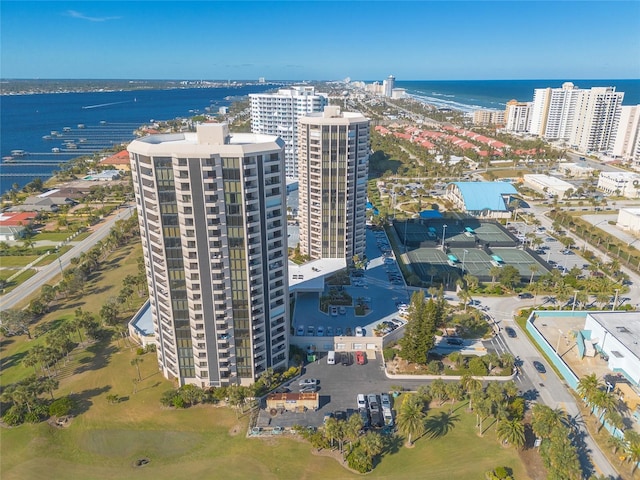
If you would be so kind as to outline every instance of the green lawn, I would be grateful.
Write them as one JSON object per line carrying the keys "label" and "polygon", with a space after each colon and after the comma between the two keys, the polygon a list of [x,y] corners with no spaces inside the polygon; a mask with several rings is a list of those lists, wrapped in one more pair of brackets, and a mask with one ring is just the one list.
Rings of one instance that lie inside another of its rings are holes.
{"label": "green lawn", "polygon": [[60,242],[65,240],[71,236],[73,233],[68,231],[64,232],[47,232],[45,231],[34,236],[31,238],[35,241],[51,241]]}
{"label": "green lawn", "polygon": [[[43,423],[1,430],[0,477],[4,480],[41,479],[151,479],[155,480],[191,478],[260,479],[348,479],[361,477],[343,468],[334,459],[313,454],[310,444],[287,436],[264,439],[246,439],[248,417],[238,418],[229,408],[206,405],[178,411],[161,407],[159,399],[163,392],[175,386],[159,374],[155,353],[146,354],[140,367],[142,379],[133,395],[136,371],[130,362],[135,356],[135,349],[114,341],[106,341],[73,351],[70,363],[61,365],[60,384],[55,396],[71,395],[78,404],[76,415],[68,427],[60,428]],[[410,449],[403,447],[403,439],[398,439],[369,476],[378,479],[411,479],[427,477],[432,480],[459,479],[483,479],[485,471],[501,465],[513,468],[516,480],[528,479],[516,451],[501,446],[495,437],[495,427],[490,427],[481,439],[474,428],[475,415],[466,413],[464,405],[458,406],[450,421],[437,416],[440,412],[449,413],[447,404],[444,409],[429,412],[431,430]],[[88,284],[83,295],[71,298],[40,322],[56,322],[70,317],[78,306],[95,313],[108,297],[118,294],[121,278],[136,271],[140,244],[117,251],[104,271]],[[29,341],[24,336],[6,339],[2,346],[0,383],[5,386],[34,372],[22,365],[21,360],[28,349],[43,341],[42,337]],[[114,406],[107,403],[106,396],[110,394],[118,394],[123,400]],[[133,467],[135,460],[145,457],[152,461],[142,469]]]}

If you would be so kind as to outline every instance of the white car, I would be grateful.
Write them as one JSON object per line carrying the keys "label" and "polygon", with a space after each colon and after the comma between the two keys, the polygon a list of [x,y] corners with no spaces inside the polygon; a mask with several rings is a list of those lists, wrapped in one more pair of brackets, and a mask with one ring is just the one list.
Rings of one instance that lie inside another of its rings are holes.
{"label": "white car", "polygon": [[345,315],[346,313],[346,308],[344,306],[340,306],[339,309],[340,316],[341,315]]}
{"label": "white car", "polygon": [[355,329],[355,336],[358,337],[363,337],[364,335],[364,328],[360,326],[357,326]]}
{"label": "white car", "polygon": [[331,316],[337,316],[338,314],[338,308],[335,306],[331,306],[330,311]]}
{"label": "white car", "polygon": [[300,325],[301,326],[298,326],[296,334],[298,336],[304,336],[304,332],[305,332],[304,326]]}
{"label": "white car", "polygon": [[320,326],[318,326],[317,329],[317,336],[322,337],[320,336],[324,336],[324,327]]}
{"label": "white car", "polygon": [[299,381],[299,386],[302,387],[316,386],[319,383],[317,379],[309,378],[308,379],[304,379]]}
{"label": "white car", "polygon": [[366,409],[367,407],[366,399],[365,398],[364,394],[357,394],[357,403],[358,409]]}

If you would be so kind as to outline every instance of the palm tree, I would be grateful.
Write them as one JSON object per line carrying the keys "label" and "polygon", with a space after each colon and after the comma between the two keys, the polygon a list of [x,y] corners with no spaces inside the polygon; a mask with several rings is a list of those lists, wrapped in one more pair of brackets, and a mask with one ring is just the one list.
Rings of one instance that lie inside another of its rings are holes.
{"label": "palm tree", "polygon": [[525,431],[523,423],[516,419],[512,420],[504,419],[497,424],[497,434],[500,441],[504,443],[509,443],[519,449],[525,445]]}
{"label": "palm tree", "polygon": [[[631,474],[634,475],[635,471],[640,460],[640,442],[636,435],[630,435],[628,436],[625,431],[625,438],[628,442],[625,450],[625,456],[626,460],[632,463],[632,469]],[[636,433],[630,430],[628,432]]]}
{"label": "palm tree", "polygon": [[488,417],[492,414],[493,410],[493,403],[489,397],[484,395],[477,399],[476,400],[474,409],[476,413],[478,421],[479,432],[480,436],[483,436],[483,429],[482,427],[484,419]]}
{"label": "palm tree", "polygon": [[384,445],[381,436],[375,432],[369,431],[365,436],[360,439],[359,445],[363,449],[364,453],[370,457],[373,457],[381,453],[384,447]]}
{"label": "palm tree", "polygon": [[397,417],[398,430],[407,437],[407,446],[413,446],[413,438],[421,436],[425,430],[425,420],[426,416],[422,410],[422,405],[414,395],[409,395],[405,397]]}
{"label": "palm tree", "polygon": [[453,407],[455,402],[459,401],[463,398],[465,393],[462,384],[459,382],[450,382],[446,384],[446,393],[447,397],[451,400],[451,404],[450,413],[453,411]]}
{"label": "palm tree", "polygon": [[566,414],[560,409],[552,409],[549,407],[538,403],[533,406],[533,416],[532,427],[535,434],[542,438],[550,438],[551,435],[555,428],[566,422]]}
{"label": "palm tree", "polygon": [[494,265],[489,269],[489,273],[492,277],[491,283],[495,283],[496,276],[497,277],[498,277],[502,271],[501,267],[496,266]]}
{"label": "palm tree", "polygon": [[139,365],[144,361],[143,359],[139,357],[135,357],[135,358],[131,360],[130,364],[136,368],[139,382],[141,379],[141,374]]}
{"label": "palm tree", "polygon": [[596,390],[599,390],[602,386],[595,373],[593,373],[582,377],[578,380],[577,391],[586,404],[590,406],[592,405],[592,400]]}
{"label": "palm tree", "polygon": [[[533,280],[534,275],[539,271],[539,268],[537,264],[531,264],[529,267],[531,274],[529,284],[531,284]],[[538,237],[535,238],[538,239]]]}

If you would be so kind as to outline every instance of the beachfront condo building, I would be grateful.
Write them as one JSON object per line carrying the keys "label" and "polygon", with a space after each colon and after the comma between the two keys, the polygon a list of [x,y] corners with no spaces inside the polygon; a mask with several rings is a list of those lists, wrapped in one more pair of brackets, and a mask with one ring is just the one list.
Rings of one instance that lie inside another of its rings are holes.
{"label": "beachfront condo building", "polygon": [[617,157],[621,158],[629,162],[636,167],[640,167],[640,105],[622,106],[620,112],[620,118],[614,142],[611,151],[611,155]]}
{"label": "beachfront condo building", "polygon": [[365,232],[366,187],[370,146],[369,120],[357,112],[342,112],[338,106],[326,106],[323,112],[310,114],[299,120],[299,205],[298,216],[300,227],[300,252],[315,259],[328,258],[344,258],[349,264],[355,254],[362,258],[365,252]]}
{"label": "beachfront condo building", "polygon": [[130,156],[157,349],[159,367],[166,378],[177,379],[181,385],[217,386],[232,384],[250,385],[266,369],[287,367],[288,341],[289,297],[288,293],[285,179],[283,168],[284,141],[274,136],[246,133],[230,134],[227,124],[201,124],[195,132],[153,135],[136,139],[128,147]]}
{"label": "beachfront condo building", "polygon": [[316,93],[314,86],[292,86],[291,88],[281,89],[274,93],[266,93],[250,94],[251,108],[251,131],[255,133],[281,136],[285,143],[285,173],[288,178],[298,178],[297,147],[297,127],[299,118],[309,113],[321,111],[328,102],[328,95],[323,93]]}
{"label": "beachfront condo building", "polygon": [[616,92],[614,87],[594,87],[589,90],[579,90],[575,108],[575,119],[570,130],[569,143],[572,147],[584,152],[608,152],[613,145],[620,118],[620,111],[624,96],[624,92]]}
{"label": "beachfront condo building", "polygon": [[393,91],[395,87],[395,78],[393,75],[389,75],[383,82],[383,84],[384,96],[390,98],[393,96]]}
{"label": "beachfront condo building", "polygon": [[570,82],[564,82],[561,88],[551,88],[535,89],[531,111],[531,118],[530,133],[537,135],[546,139],[568,139],[570,130],[572,128],[576,111],[576,103],[580,89]]}
{"label": "beachfront condo building", "polygon": [[505,130],[509,132],[518,133],[530,132],[531,118],[531,112],[532,102],[519,102],[515,99],[508,102],[505,111]]}

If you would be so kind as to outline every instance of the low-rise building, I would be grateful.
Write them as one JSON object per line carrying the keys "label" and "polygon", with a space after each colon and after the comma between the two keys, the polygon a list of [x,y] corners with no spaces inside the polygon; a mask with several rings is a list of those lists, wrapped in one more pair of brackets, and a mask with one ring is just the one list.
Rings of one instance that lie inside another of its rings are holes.
{"label": "low-rise building", "polygon": [[523,177],[525,186],[527,186],[538,192],[551,196],[556,196],[559,198],[563,198],[568,190],[574,189],[574,185],[570,183],[549,175],[541,174],[525,174]]}
{"label": "low-rise building", "polygon": [[562,174],[570,176],[582,178],[589,177],[593,174],[594,170],[592,167],[571,162],[562,162],[557,165],[557,170]]}
{"label": "low-rise building", "polygon": [[506,182],[454,182],[447,185],[445,194],[445,198],[453,203],[454,208],[458,209],[473,216],[483,218],[509,218],[511,214],[508,207],[512,197],[518,193],[514,186]]}
{"label": "low-rise building", "polygon": [[640,234],[640,208],[622,208],[619,212],[617,222],[617,226],[622,229],[631,233]]}
{"label": "low-rise building", "polygon": [[618,171],[614,172],[601,172],[598,181],[597,188],[610,195],[622,196],[629,198],[636,198],[640,197],[640,174],[632,172],[627,172]]}

